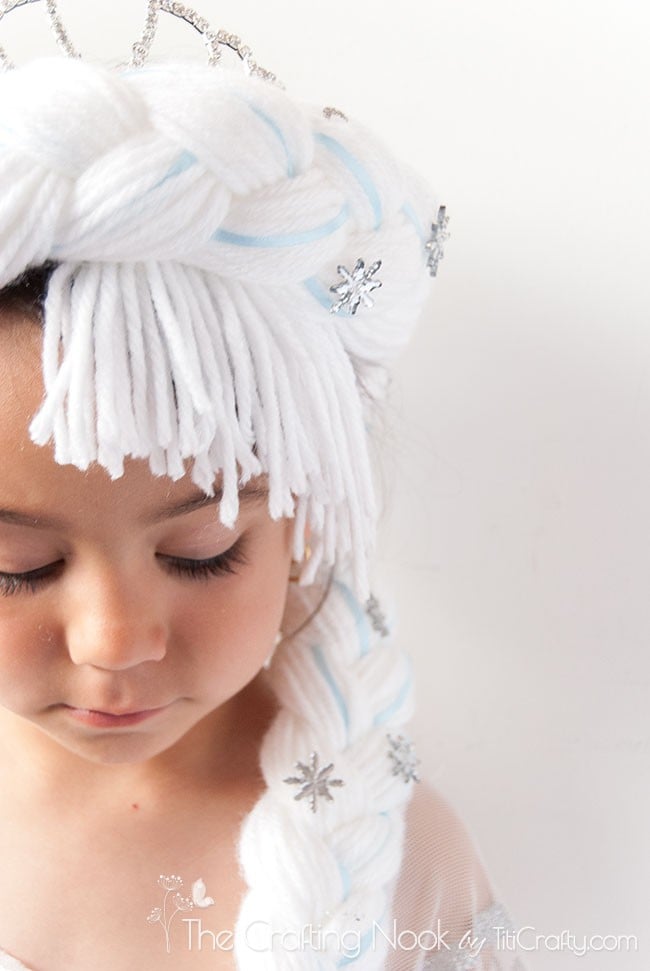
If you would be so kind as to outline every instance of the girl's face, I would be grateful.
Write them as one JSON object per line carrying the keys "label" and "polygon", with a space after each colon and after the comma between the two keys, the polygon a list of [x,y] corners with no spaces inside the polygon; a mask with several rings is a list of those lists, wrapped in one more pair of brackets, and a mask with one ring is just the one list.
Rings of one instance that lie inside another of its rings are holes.
{"label": "girl's face", "polygon": [[43,397],[40,364],[42,332],[36,323],[0,319],[0,686],[0,703],[13,726],[51,747],[51,739],[67,750],[97,763],[140,762],[168,750],[208,715],[218,718],[259,673],[281,625],[291,561],[292,520],[271,520],[261,478],[254,482],[258,492],[242,497],[239,520],[232,531],[220,524],[215,500],[200,505],[205,496],[187,477],[178,481],[152,476],[145,460],[126,459],[124,477],[114,480],[98,465],[85,472],[55,463],[51,447],[35,446],[27,428]]}

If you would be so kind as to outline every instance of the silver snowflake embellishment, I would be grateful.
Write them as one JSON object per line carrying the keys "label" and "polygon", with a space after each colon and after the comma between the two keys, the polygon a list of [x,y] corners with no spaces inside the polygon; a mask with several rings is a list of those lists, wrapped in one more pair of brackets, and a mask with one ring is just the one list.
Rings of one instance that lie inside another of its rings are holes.
{"label": "silver snowflake embellishment", "polygon": [[431,276],[436,276],[439,263],[444,256],[443,245],[450,235],[447,229],[449,218],[446,214],[446,207],[443,205],[439,207],[436,222],[432,223],[430,239],[424,244],[428,251],[427,266]]}
{"label": "silver snowflake embellishment", "polygon": [[310,754],[310,764],[308,765],[299,761],[295,763],[297,770],[298,768],[303,775],[284,778],[284,783],[302,785],[301,791],[293,797],[298,800],[309,796],[312,811],[316,813],[318,796],[322,796],[333,802],[333,798],[329,791],[329,787],[336,786],[343,786],[344,782],[340,779],[329,779],[328,777],[333,768],[333,762],[319,770],[318,765],[319,757],[315,751]]}
{"label": "silver snowflake embellishment", "polygon": [[371,594],[365,605],[366,612],[370,618],[373,629],[380,633],[382,637],[388,636],[390,631],[386,623],[385,617],[380,607],[379,602],[375,596]]}
{"label": "silver snowflake embellishment", "polygon": [[323,116],[329,119],[334,117],[339,118],[345,121],[348,121],[348,117],[344,113],[338,109],[334,107],[330,106],[323,108]]}
{"label": "silver snowflake embellishment", "polygon": [[409,741],[402,735],[398,735],[394,740],[389,733],[387,737],[391,747],[387,754],[389,758],[393,761],[393,776],[401,775],[406,783],[412,780],[416,782],[421,781],[415,767],[421,761],[416,757],[413,743]]}
{"label": "silver snowflake embellishment", "polygon": [[343,278],[343,282],[330,287],[330,292],[335,293],[339,298],[330,308],[330,313],[335,313],[345,308],[353,316],[362,302],[365,307],[371,308],[375,303],[370,294],[373,290],[382,286],[381,281],[372,278],[382,264],[381,260],[375,261],[367,270],[363,259],[357,259],[354,269],[350,272],[342,264],[337,267],[338,272]]}

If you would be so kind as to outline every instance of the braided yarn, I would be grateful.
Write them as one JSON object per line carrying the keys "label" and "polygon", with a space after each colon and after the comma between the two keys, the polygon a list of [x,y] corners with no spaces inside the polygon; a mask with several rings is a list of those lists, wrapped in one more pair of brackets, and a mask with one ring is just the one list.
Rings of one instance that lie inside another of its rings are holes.
{"label": "braided yarn", "polygon": [[[353,587],[362,599],[369,595],[368,559],[374,548],[377,512],[367,441],[369,417],[365,393],[382,394],[386,368],[409,337],[428,290],[425,238],[436,205],[414,174],[396,162],[372,134],[358,124],[297,104],[271,83],[224,68],[181,62],[132,69],[104,67],[62,57],[39,58],[0,76],[0,288],[34,264],[56,261],[44,310],[43,370],[46,396],[29,429],[35,444],[53,442],[56,461],[84,469],[96,461],[114,478],[122,476],[124,457],[147,458],[153,474],[181,478],[191,460],[191,480],[211,496],[216,472],[224,474],[220,521],[231,527],[238,515],[238,487],[257,474],[268,473],[270,516],[295,516],[297,525],[311,524],[313,554],[303,567],[300,583],[312,584],[321,566],[351,567]],[[330,312],[341,265],[352,271],[358,259],[382,262],[372,308],[360,306],[357,314]],[[295,529],[294,558],[304,559],[304,529]]]}
{"label": "braided yarn", "polygon": [[[414,711],[411,660],[392,638],[375,632],[347,582],[336,578],[322,608],[305,629],[279,646],[270,668],[270,682],[282,707],[263,740],[259,759],[267,789],[243,823],[238,853],[249,890],[243,902],[235,930],[235,954],[238,966],[249,971],[329,971],[349,964],[359,971],[381,971],[393,933],[391,903],[401,863],[405,828],[404,812],[412,793],[412,784],[391,772],[387,735],[397,736]],[[333,799],[311,812],[306,800],[295,802],[296,790],[283,781],[299,755],[303,764],[312,750],[319,754],[321,768],[333,762],[332,778],[342,778],[345,786],[332,790]],[[316,588],[290,585],[288,618],[314,606]]]}

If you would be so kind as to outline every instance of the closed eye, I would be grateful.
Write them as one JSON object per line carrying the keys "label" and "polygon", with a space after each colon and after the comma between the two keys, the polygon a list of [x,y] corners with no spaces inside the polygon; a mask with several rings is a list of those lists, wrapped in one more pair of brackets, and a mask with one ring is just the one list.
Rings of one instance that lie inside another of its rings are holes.
{"label": "closed eye", "polygon": [[[247,565],[248,560],[243,551],[243,539],[241,535],[234,545],[222,553],[208,559],[198,559],[178,557],[161,554],[156,554],[169,572],[190,579],[206,579],[210,577],[238,573],[237,565]],[[14,573],[0,572],[0,595],[9,596],[22,592],[36,592],[58,577],[65,560],[58,560],[36,569],[22,573]]]}
{"label": "closed eye", "polygon": [[0,595],[7,596],[23,591],[35,592],[58,574],[59,568],[65,561],[59,560],[52,563],[24,573],[12,573],[0,572]]}
{"label": "closed eye", "polygon": [[223,553],[207,559],[195,559],[166,556],[162,557],[171,571],[192,578],[205,578],[212,576],[237,573],[236,565],[245,565],[249,562],[243,551],[242,536],[235,544]]}

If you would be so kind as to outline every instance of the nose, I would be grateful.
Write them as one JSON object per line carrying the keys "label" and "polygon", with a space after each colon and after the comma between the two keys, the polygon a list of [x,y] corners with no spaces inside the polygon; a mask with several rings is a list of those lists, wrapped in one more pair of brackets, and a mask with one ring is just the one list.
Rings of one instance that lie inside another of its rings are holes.
{"label": "nose", "polygon": [[105,569],[98,574],[86,580],[79,598],[71,610],[66,626],[68,655],[75,665],[86,665],[109,670],[124,670],[148,661],[160,661],[166,656],[168,632],[161,604],[152,593],[132,578],[117,576],[116,571]]}

